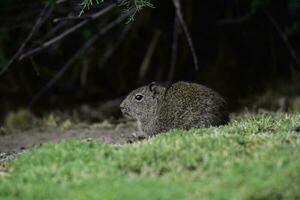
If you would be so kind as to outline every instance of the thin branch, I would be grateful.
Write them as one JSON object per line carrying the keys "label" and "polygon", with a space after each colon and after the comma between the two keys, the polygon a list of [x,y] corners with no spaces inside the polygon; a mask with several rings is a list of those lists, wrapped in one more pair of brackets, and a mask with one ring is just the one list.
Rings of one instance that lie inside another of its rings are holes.
{"label": "thin branch", "polygon": [[172,46],[171,57],[170,70],[168,76],[168,81],[172,82],[173,80],[174,82],[174,77],[177,60],[178,46],[178,34],[179,36],[178,30],[178,26],[179,24],[177,15],[175,13],[174,20],[173,35]]}
{"label": "thin branch", "polygon": [[191,51],[195,67],[195,68],[198,72],[199,68],[198,59],[194,46],[193,42],[188,29],[183,17],[181,10],[181,5],[180,0],[173,0],[174,8],[175,6],[175,11],[177,15],[180,25],[181,25],[187,40],[189,46]]}
{"label": "thin branch", "polygon": [[60,70],[41,90],[33,97],[29,105],[30,109],[50,88],[58,81],[58,80],[62,78],[62,77],[77,59],[88,49],[99,39],[99,37],[105,34],[126,19],[131,14],[129,13],[125,13],[118,18],[114,21],[110,23],[105,27],[98,33],[93,36],[74,54]]}
{"label": "thin branch", "polygon": [[36,22],[31,31],[24,41],[21,46],[18,50],[5,66],[1,68],[0,75],[2,75],[9,67],[22,53],[28,43],[32,38],[37,31],[38,31],[41,26],[49,16],[52,11],[53,11],[53,6],[52,8],[48,10],[49,5],[50,7],[49,3],[46,3],[42,11],[36,21]]}
{"label": "thin branch", "polygon": [[140,68],[139,70],[138,77],[138,82],[142,83],[142,82],[144,79],[146,74],[149,69],[151,62],[151,58],[152,58],[156,48],[161,34],[160,30],[156,30],[153,35],[151,40],[147,49]]}
{"label": "thin branch", "polygon": [[92,21],[105,14],[113,9],[116,5],[117,4],[112,4],[107,7],[94,14],[90,15],[90,18],[83,21],[74,26],[67,30],[55,37],[42,44],[42,45],[23,54],[21,55],[20,60],[24,59],[24,58],[34,54],[57,42],[75,31],[79,29],[91,21]]}
{"label": "thin branch", "polygon": [[56,4],[60,4],[66,2],[68,0],[57,0]]}
{"label": "thin branch", "polygon": [[119,47],[123,42],[125,40],[128,33],[131,27],[131,24],[127,24],[127,25],[119,36],[118,39],[112,48],[110,48],[101,60],[101,63],[100,68],[104,66],[105,66],[105,65],[109,59],[113,56],[116,50],[120,48]]}
{"label": "thin branch", "polygon": [[218,21],[217,24],[221,26],[223,25],[236,24],[242,23],[249,20],[253,16],[255,12],[252,11],[250,12],[244,16],[242,16],[238,18],[231,18],[223,19]]}
{"label": "thin branch", "polygon": [[277,31],[279,35],[282,39],[285,45],[298,66],[300,66],[300,59],[297,54],[295,50],[291,44],[288,38],[278,23],[272,16],[270,13],[265,10],[264,9],[264,13],[270,21],[274,27]]}
{"label": "thin branch", "polygon": [[37,45],[41,45],[42,43],[46,41],[51,37],[56,34],[56,33],[64,28],[68,23],[65,21],[64,21],[57,23],[56,26],[55,26],[44,35],[38,40],[33,41],[32,43]]}
{"label": "thin branch", "polygon": [[62,21],[76,20],[80,20],[89,19],[90,21],[91,17],[92,16],[79,16],[81,17],[73,16],[69,16],[67,17],[57,18],[53,20],[53,23],[56,23]]}

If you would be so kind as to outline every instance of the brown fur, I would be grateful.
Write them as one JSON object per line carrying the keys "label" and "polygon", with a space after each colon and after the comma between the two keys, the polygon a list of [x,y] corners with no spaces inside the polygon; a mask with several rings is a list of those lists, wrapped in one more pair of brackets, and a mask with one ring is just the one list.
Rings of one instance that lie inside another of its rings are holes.
{"label": "brown fur", "polygon": [[[200,84],[183,82],[177,82],[167,88],[153,84],[141,87],[135,90],[128,95],[121,104],[121,109],[124,114],[138,121],[140,131],[149,136],[173,129],[182,129],[203,128],[211,126],[216,126],[226,124],[229,119],[225,100],[216,92]],[[135,100],[142,96],[142,100]]]}

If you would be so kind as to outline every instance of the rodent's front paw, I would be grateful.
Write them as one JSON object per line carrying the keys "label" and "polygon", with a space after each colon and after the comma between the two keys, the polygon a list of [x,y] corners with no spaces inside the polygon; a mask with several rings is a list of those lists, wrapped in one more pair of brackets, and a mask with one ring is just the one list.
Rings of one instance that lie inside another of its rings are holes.
{"label": "rodent's front paw", "polygon": [[132,136],[138,139],[144,139],[148,137],[148,136],[145,132],[139,131],[138,132],[134,132],[133,131]]}

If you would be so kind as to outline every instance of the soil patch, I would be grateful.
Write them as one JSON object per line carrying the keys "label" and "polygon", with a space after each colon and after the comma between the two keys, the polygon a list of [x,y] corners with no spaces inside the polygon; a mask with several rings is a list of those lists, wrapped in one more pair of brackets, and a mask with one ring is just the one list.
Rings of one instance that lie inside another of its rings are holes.
{"label": "soil patch", "polygon": [[137,130],[136,123],[132,121],[115,124],[111,124],[107,122],[104,122],[100,124],[88,125],[77,125],[67,130],[63,130],[57,127],[37,128],[25,131],[12,133],[8,133],[0,136],[0,164],[8,160],[14,159],[16,155],[29,148],[36,147],[46,143],[57,143],[63,140],[73,139],[86,140],[91,140],[103,143],[114,144],[119,144],[130,143],[141,139],[134,134]]}

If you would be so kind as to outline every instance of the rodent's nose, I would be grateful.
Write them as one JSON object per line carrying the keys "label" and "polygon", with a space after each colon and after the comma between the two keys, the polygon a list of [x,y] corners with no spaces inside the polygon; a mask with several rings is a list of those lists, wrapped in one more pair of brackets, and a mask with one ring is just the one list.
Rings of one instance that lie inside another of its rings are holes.
{"label": "rodent's nose", "polygon": [[125,107],[124,105],[124,102],[125,101],[121,102],[120,106],[120,110],[121,109]]}
{"label": "rodent's nose", "polygon": [[120,105],[120,109],[122,113],[126,113],[127,111],[127,109],[122,105]]}
{"label": "rodent's nose", "polygon": [[130,118],[129,109],[125,107],[122,107],[120,106],[121,111],[124,117],[129,118]]}

